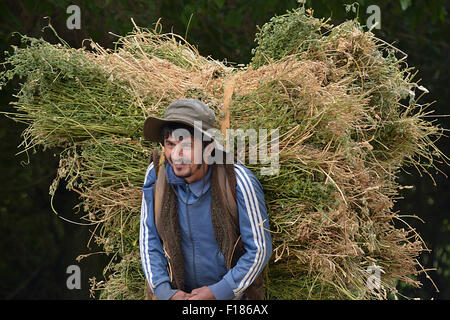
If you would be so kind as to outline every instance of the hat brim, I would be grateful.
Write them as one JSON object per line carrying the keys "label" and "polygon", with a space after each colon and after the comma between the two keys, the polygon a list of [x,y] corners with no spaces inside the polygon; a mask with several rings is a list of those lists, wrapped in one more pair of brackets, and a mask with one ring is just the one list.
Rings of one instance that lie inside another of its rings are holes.
{"label": "hat brim", "polygon": [[[151,116],[149,116],[144,123],[144,137],[148,140],[154,142],[158,142],[164,144],[162,137],[162,130],[163,126],[169,124],[174,123],[178,123],[182,124],[187,125],[194,128],[193,124],[188,121],[181,119],[163,119]],[[215,142],[216,148],[218,151],[227,152],[221,142],[216,139],[209,133],[200,128],[195,127],[197,129],[210,138],[210,140]]]}
{"label": "hat brim", "polygon": [[170,120],[149,116],[144,123],[144,137],[148,140],[152,142],[158,142],[163,144],[164,142],[162,138],[162,130],[163,126],[169,124],[174,123],[178,123],[188,125],[193,127],[191,123],[188,122],[181,119],[177,120],[178,119],[170,119]]}

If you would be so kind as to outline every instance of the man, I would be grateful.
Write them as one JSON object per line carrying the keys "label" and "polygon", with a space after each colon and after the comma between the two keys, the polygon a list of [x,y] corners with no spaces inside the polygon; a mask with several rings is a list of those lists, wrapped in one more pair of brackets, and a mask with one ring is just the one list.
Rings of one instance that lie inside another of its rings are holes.
{"label": "man", "polygon": [[176,300],[184,299],[201,300],[224,299],[263,299],[262,272],[271,255],[272,248],[268,217],[261,185],[251,171],[237,163],[212,163],[205,160],[209,157],[223,151],[207,132],[214,127],[215,117],[214,112],[198,99],[179,99],[168,106],[164,119],[152,117],[147,118],[144,125],[144,135],[148,140],[162,143],[164,147],[164,158],[161,162],[155,153],[145,175],[141,213],[140,244],[142,266],[150,289],[157,298]]}

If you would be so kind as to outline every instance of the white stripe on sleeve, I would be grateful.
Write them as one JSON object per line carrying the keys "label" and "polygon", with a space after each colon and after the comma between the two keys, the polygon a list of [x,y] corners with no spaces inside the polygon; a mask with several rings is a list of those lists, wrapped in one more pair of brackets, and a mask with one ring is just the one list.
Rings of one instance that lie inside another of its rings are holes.
{"label": "white stripe on sleeve", "polygon": [[244,169],[235,164],[238,187],[241,189],[243,195],[253,234],[253,239],[257,249],[254,261],[248,272],[241,281],[238,287],[234,290],[235,294],[239,294],[249,286],[261,269],[264,260],[266,248],[265,239],[263,232],[263,223],[256,194],[250,179]]}
{"label": "white stripe on sleeve", "polygon": [[[144,272],[153,291],[154,287],[152,279],[153,278],[151,269],[148,246],[148,234],[149,230],[146,224],[148,213],[147,203],[145,198],[145,194],[143,191],[142,200],[141,210],[141,214],[140,243],[140,251],[142,259]],[[153,168],[153,163],[151,163],[148,168],[145,177],[144,182],[144,186],[146,183],[150,172]]]}

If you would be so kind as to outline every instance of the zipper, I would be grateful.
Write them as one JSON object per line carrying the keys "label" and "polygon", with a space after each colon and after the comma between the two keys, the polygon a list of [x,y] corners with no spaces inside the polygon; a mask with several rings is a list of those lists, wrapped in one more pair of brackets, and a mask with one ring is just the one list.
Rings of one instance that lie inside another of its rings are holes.
{"label": "zipper", "polygon": [[187,194],[186,207],[186,214],[187,218],[189,235],[192,246],[193,268],[193,274],[194,278],[195,286],[197,286],[196,267],[195,262],[195,247],[192,235],[190,217],[188,209],[188,204],[191,192],[190,187],[189,189],[189,184],[186,183]]}

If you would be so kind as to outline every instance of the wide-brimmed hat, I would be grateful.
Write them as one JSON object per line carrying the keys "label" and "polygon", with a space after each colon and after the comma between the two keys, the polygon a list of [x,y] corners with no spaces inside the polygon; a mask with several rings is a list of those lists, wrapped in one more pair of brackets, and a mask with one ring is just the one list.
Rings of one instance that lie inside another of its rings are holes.
{"label": "wide-brimmed hat", "polygon": [[162,136],[162,129],[164,125],[175,123],[178,123],[190,126],[197,130],[198,130],[210,139],[215,141],[216,148],[222,151],[226,151],[219,140],[218,142],[211,133],[211,129],[215,129],[215,115],[214,111],[201,101],[196,99],[185,99],[177,99],[167,107],[164,118],[160,118],[149,116],[144,123],[144,137],[150,141],[164,143]]}

